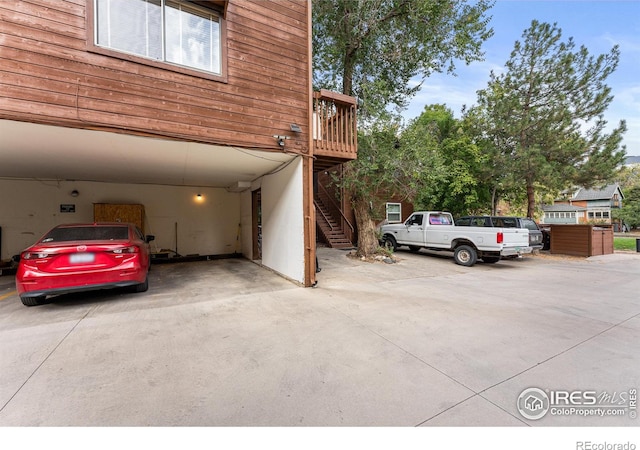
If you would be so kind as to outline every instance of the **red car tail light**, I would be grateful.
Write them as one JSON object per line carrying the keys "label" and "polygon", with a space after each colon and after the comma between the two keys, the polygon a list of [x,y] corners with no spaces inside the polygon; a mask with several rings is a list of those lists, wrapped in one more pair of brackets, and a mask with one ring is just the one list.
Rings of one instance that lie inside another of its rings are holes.
{"label": "red car tail light", "polygon": [[503,243],[504,239],[504,235],[503,232],[498,232],[497,235],[497,243],[499,244]]}
{"label": "red car tail light", "polygon": [[128,246],[130,247],[121,248],[112,250],[112,253],[117,254],[126,254],[139,253],[140,251],[139,247],[135,246]]}
{"label": "red car tail light", "polygon": [[22,259],[27,260],[43,259],[48,258],[54,256],[44,252],[24,252],[21,257]]}

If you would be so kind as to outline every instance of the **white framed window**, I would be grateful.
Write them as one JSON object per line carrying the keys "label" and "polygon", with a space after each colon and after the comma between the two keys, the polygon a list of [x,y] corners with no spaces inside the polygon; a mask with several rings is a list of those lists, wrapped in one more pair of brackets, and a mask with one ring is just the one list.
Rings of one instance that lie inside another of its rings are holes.
{"label": "white framed window", "polygon": [[195,6],[183,0],[94,0],[94,41],[96,46],[156,61],[164,62],[217,75],[222,74],[222,51],[221,44],[222,36],[220,16],[212,10]]}
{"label": "white framed window", "polygon": [[386,203],[386,218],[387,222],[392,223],[398,223],[402,221],[401,207],[401,203]]}

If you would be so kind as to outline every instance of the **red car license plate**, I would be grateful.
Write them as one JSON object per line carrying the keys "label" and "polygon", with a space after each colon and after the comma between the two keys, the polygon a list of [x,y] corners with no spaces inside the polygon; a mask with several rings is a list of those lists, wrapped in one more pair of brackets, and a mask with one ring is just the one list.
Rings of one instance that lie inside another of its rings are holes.
{"label": "red car license plate", "polygon": [[76,253],[78,254],[74,254],[70,255],[70,263],[74,264],[78,264],[94,262],[96,256],[92,253]]}

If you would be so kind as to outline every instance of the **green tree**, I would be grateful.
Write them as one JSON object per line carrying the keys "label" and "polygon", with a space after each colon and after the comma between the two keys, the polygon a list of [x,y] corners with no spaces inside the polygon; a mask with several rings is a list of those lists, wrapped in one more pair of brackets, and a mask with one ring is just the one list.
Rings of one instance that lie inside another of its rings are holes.
{"label": "green tree", "polygon": [[483,122],[482,138],[495,161],[496,175],[504,187],[519,184],[526,189],[527,203],[527,215],[534,217],[536,202],[536,190],[541,188],[558,191],[575,184],[589,187],[610,181],[625,158],[625,147],[620,145],[627,126],[623,120],[610,134],[604,132],[606,124],[603,115],[613,98],[605,80],[616,70],[620,53],[616,45],[609,53],[593,57],[583,45],[578,50],[572,38],[563,42],[561,31],[557,26],[534,21],[523,35],[523,42],[517,41],[506,65],[506,72],[500,75],[492,73],[487,88],[478,92],[478,105],[471,112]]}
{"label": "green tree", "polygon": [[[359,159],[348,164],[344,181],[345,187],[357,187],[362,179],[394,170],[394,166],[387,167],[379,165],[395,158],[368,159],[366,152],[388,148],[387,134],[380,135],[379,125],[371,125],[372,121],[390,122],[386,114],[394,106],[402,108],[419,89],[421,83],[433,72],[454,72],[456,59],[467,63],[482,59],[481,44],[494,33],[488,26],[489,19],[483,15],[492,6],[493,0],[477,0],[468,4],[462,0],[432,1],[428,0],[313,0],[313,56],[315,88],[328,88],[359,98],[358,113],[362,123],[360,128],[372,131],[360,134],[364,140],[359,142]],[[377,252],[378,244],[369,206],[374,200],[375,189],[380,189],[383,185],[371,182],[372,189],[353,189],[351,200],[355,211],[359,237],[358,255],[369,255]],[[376,142],[375,138],[384,137],[383,142]],[[395,159],[404,161],[403,155],[399,155]],[[394,152],[399,149],[392,147],[389,151]],[[352,176],[361,178],[348,180]]]}
{"label": "green tree", "polygon": [[369,256],[378,250],[378,241],[374,220],[383,218],[383,212],[378,199],[393,197],[403,200],[413,201],[426,184],[435,183],[442,171],[438,170],[439,164],[433,145],[413,146],[402,145],[399,122],[387,116],[371,122],[365,131],[360,131],[358,139],[358,160],[344,165],[343,178],[337,181],[350,193],[358,231],[358,256]]}
{"label": "green tree", "polygon": [[617,175],[616,180],[620,185],[621,189],[625,194],[627,190],[636,186],[640,186],[640,164],[632,164],[634,165],[626,166],[622,167]]}
{"label": "green tree", "polygon": [[465,131],[462,122],[454,118],[453,112],[444,105],[429,105],[417,119],[413,120],[402,134],[401,145],[409,147],[417,146],[431,149],[431,170],[433,174],[430,179],[423,184],[415,200],[415,204],[418,209],[444,209],[457,216],[479,211],[488,205],[488,189],[482,182],[482,173],[486,158],[481,153],[479,148]]}
{"label": "green tree", "polygon": [[640,185],[636,185],[625,192],[625,196],[621,210],[613,210],[614,218],[622,219],[623,223],[633,228],[637,228],[640,227]]}

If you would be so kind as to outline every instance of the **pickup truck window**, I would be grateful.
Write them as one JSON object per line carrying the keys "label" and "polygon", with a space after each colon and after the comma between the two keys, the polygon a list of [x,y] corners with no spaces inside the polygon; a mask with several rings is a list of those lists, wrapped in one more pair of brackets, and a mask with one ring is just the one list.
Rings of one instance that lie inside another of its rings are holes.
{"label": "pickup truck window", "polygon": [[412,215],[407,221],[407,226],[414,225],[422,225],[423,221],[423,215],[421,214],[415,214],[417,215]]}
{"label": "pickup truck window", "polygon": [[471,226],[482,227],[488,227],[492,225],[489,223],[488,218],[482,217],[476,217],[472,219],[471,220]]}
{"label": "pickup truck window", "polygon": [[522,227],[530,230],[539,230],[538,226],[537,225],[533,220],[528,218],[524,218],[523,220],[522,218]]}
{"label": "pickup truck window", "polygon": [[449,215],[439,214],[430,214],[429,219],[429,224],[432,225],[451,225],[452,223]]}
{"label": "pickup truck window", "polygon": [[499,217],[493,219],[494,225],[496,227],[518,228],[518,221],[516,218],[512,217]]}

